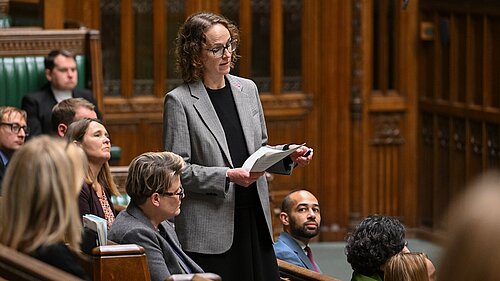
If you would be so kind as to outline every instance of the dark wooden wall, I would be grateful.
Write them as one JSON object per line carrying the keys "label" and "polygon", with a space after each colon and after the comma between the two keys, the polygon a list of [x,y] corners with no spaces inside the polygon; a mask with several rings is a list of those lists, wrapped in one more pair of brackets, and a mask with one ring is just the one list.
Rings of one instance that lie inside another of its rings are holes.
{"label": "dark wooden wall", "polygon": [[43,13],[51,7],[64,7],[64,13],[57,13],[43,25],[47,28],[57,28],[61,22],[79,23],[101,31],[105,88],[103,106],[107,127],[114,143],[122,148],[121,165],[127,165],[132,158],[145,151],[162,150],[162,118],[164,93],[181,83],[173,69],[172,43],[179,25],[192,11],[207,10],[219,12],[238,23],[241,30],[240,60],[234,73],[256,80],[259,87],[266,116],[271,144],[305,142],[315,149],[315,160],[308,168],[296,170],[292,176],[274,176],[272,183],[272,200],[276,207],[291,189],[307,188],[317,195],[321,203],[323,218],[321,240],[339,240],[367,214],[376,213],[398,216],[409,228],[409,233],[431,238],[442,229],[441,218],[449,202],[468,180],[483,170],[498,166],[500,141],[499,54],[500,12],[498,0],[411,0],[405,11],[400,0],[307,1],[299,0],[232,1],[228,0],[146,1],[121,0],[98,1],[46,0]]}
{"label": "dark wooden wall", "polygon": [[421,16],[422,34],[420,43],[421,57],[419,64],[419,115],[421,123],[418,136],[420,144],[420,172],[419,195],[421,199],[419,223],[422,230],[441,231],[444,226],[441,216],[454,196],[464,188],[465,184],[484,170],[497,169],[499,165],[500,131],[500,71],[498,67],[500,60],[498,52],[500,48],[500,3],[496,1],[421,1]]}

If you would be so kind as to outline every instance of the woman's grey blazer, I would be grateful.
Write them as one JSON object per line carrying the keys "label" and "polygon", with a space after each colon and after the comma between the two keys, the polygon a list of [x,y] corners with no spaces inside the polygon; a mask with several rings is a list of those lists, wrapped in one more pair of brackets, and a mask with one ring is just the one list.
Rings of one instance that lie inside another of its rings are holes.
{"label": "woman's grey blazer", "polygon": [[151,279],[153,281],[162,281],[173,274],[200,273],[204,271],[190,258],[182,251],[181,246],[172,225],[167,221],[162,222],[161,225],[167,234],[163,235],[159,233],[138,206],[131,202],[128,206],[126,210],[121,211],[112,225],[108,234],[108,239],[119,244],[137,244],[144,247],[148,263]]}
{"label": "woman's grey blazer", "polygon": [[[199,81],[189,84],[185,83],[168,93],[165,98],[164,122],[163,126],[165,150],[174,152],[183,157],[188,166],[182,173],[182,184],[186,191],[186,198],[182,200],[181,214],[176,217],[176,229],[181,243],[185,251],[209,254],[218,254],[226,252],[232,245],[234,230],[234,219],[235,197],[233,183],[226,184],[226,171],[231,168],[238,168],[233,165],[224,131],[203,83]],[[257,88],[253,81],[232,75],[227,75],[238,112],[248,151],[251,154],[261,147],[267,145],[268,138],[264,115]],[[262,175],[256,183],[261,204],[266,218],[270,236],[272,242],[272,234],[268,187],[266,179]],[[289,173],[290,169],[284,167],[276,172]]]}

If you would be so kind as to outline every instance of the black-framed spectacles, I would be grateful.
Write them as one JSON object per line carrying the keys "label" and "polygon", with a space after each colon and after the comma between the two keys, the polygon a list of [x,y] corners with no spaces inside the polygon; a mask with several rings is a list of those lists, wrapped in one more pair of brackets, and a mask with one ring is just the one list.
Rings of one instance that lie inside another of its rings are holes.
{"label": "black-framed spectacles", "polygon": [[205,49],[212,52],[215,57],[223,57],[226,51],[226,49],[229,53],[233,53],[236,49],[238,46],[238,41],[236,40],[231,40],[224,46],[219,46],[209,49]]}
{"label": "black-framed spectacles", "polygon": [[28,136],[30,131],[28,126],[21,126],[20,124],[16,123],[11,123],[1,122],[0,125],[10,126],[11,132],[17,134],[19,133],[20,129],[23,129],[25,133],[26,136]]}
{"label": "black-framed spectacles", "polygon": [[184,189],[181,184],[178,192],[173,193],[171,192],[163,192],[162,196],[163,195],[172,196],[178,195],[179,197],[179,199],[183,199],[185,196]]}

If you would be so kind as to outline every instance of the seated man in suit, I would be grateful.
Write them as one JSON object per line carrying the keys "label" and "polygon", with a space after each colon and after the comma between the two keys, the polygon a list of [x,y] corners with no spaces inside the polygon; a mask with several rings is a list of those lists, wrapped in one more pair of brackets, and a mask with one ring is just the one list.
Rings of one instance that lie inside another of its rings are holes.
{"label": "seated man in suit", "polygon": [[[53,107],[59,102],[66,99],[81,97],[96,105],[92,92],[88,90],[81,89],[77,89],[78,77],[75,55],[67,50],[52,50],[44,60],[45,68],[45,75],[48,81],[39,91],[25,95],[22,100],[22,108],[27,112],[28,120],[28,124],[31,129],[30,137],[42,134],[50,134],[52,130],[51,116]],[[101,119],[98,109],[96,109],[97,116]]]}
{"label": "seated man in suit", "polygon": [[318,201],[314,195],[305,190],[299,190],[291,193],[284,198],[282,205],[280,216],[283,226],[283,230],[274,246],[275,253],[277,258],[302,267],[321,273],[318,265],[314,262],[311,250],[308,245],[311,238],[315,237],[319,233],[319,229],[321,221],[320,207]]}
{"label": "seated man in suit", "polygon": [[82,98],[71,98],[62,101],[58,103],[53,107],[52,112],[51,118],[52,124],[52,132],[56,134],[63,138],[69,125],[74,122],[84,118],[97,118],[97,115],[95,111],[95,105],[86,100]]}
{"label": "seated man in suit", "polygon": [[119,213],[110,229],[108,238],[116,243],[123,244],[131,243],[140,245],[145,249],[152,281],[159,280],[164,280],[172,274],[198,273],[203,271],[196,263],[183,252],[173,226],[168,220],[173,218],[180,213],[181,200],[184,196],[184,191],[181,184],[180,176],[185,164],[181,157],[171,152],[148,152],[140,155],[133,159],[129,167],[129,171],[126,182],[126,190],[131,199],[127,209]]}
{"label": "seated man in suit", "polygon": [[7,165],[14,152],[24,144],[25,140],[29,133],[29,130],[27,126],[27,116],[25,111],[12,106],[1,106],[0,109],[0,192],[1,190],[1,183],[3,179]]}

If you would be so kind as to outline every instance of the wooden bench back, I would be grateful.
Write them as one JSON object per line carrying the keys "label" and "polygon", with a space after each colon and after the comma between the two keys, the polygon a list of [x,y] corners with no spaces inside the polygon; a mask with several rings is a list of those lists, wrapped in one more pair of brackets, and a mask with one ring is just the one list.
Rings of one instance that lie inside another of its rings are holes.
{"label": "wooden bench back", "polygon": [[341,280],[313,271],[287,262],[282,260],[278,259],[278,265],[280,273],[281,280],[296,281],[341,281]]}
{"label": "wooden bench back", "polygon": [[0,33],[0,105],[9,105],[20,107],[22,96],[29,92],[37,91],[46,82],[43,59],[52,49],[67,49],[77,54],[77,64],[79,75],[79,86],[91,89],[101,112],[103,112],[103,87],[102,62],[100,36],[98,31],[85,29],[44,30],[36,28],[1,28]]}

